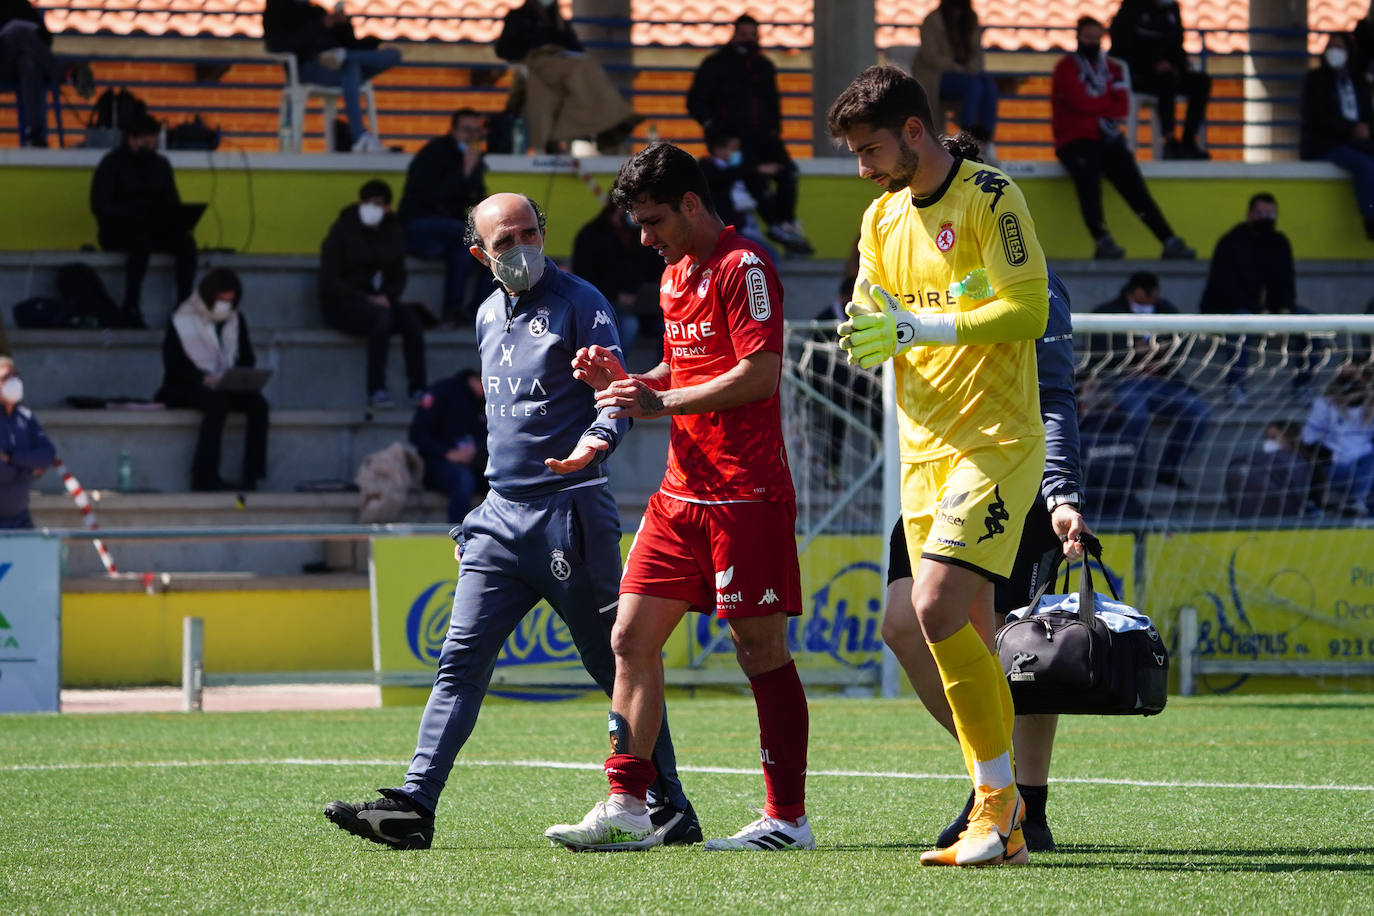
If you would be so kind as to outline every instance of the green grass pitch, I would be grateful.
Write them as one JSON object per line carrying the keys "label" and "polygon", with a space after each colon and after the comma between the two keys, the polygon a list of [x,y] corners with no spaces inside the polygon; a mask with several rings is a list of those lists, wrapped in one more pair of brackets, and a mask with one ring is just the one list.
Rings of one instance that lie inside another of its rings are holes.
{"label": "green grass pitch", "polygon": [[[808,808],[820,848],[813,853],[706,853],[699,847],[610,854],[574,853],[550,847],[541,832],[551,823],[578,819],[603,794],[604,700],[552,705],[490,703],[450,780],[439,811],[434,849],[395,852],[344,833],[321,817],[329,799],[362,800],[402,780],[419,719],[417,707],[334,712],[0,717],[0,910],[11,914],[300,913],[1104,913],[1370,913],[1374,897],[1374,698],[1366,694],[1173,698],[1163,715],[1151,719],[1066,717],[1061,722],[1050,795],[1050,820],[1061,850],[1033,856],[1028,868],[923,869],[917,859],[967,794],[956,747],[913,700],[812,699]],[[762,803],[754,706],[745,696],[671,701],[670,714],[685,782],[708,837],[727,835],[754,817],[747,805]]]}

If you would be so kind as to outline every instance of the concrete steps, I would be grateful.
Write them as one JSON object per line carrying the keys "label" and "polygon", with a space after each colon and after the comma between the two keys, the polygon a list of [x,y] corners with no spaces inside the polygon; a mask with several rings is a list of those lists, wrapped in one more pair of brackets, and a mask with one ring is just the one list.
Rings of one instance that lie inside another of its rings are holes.
{"label": "concrete steps", "polygon": [[[38,410],[64,405],[70,395],[151,399],[162,383],[162,330],[20,330],[9,333],[10,344],[26,382],[26,403]],[[263,393],[274,409],[360,410],[366,403],[364,377],[365,343],[338,331],[322,329],[253,331],[253,344],[258,366],[275,370]],[[435,331],[426,336],[426,360],[431,381],[479,364],[473,331]],[[408,417],[407,388],[400,337],[393,339],[388,361],[388,386]]]}
{"label": "concrete steps", "polygon": [[[37,411],[39,419],[69,469],[87,489],[114,490],[121,451],[128,450],[133,466],[133,490],[145,493],[176,493],[187,490],[200,414],[187,410],[85,410],[53,409]],[[369,411],[359,410],[279,410],[272,413],[268,444],[268,477],[258,485],[263,492],[290,493],[303,481],[333,479],[351,481],[362,458],[397,441],[406,442],[410,410]],[[666,464],[668,423],[661,420],[636,424],[613,457],[611,467],[613,490],[630,505],[640,505],[658,487]],[[243,446],[242,416],[231,415],[225,431],[221,472],[227,480],[238,480]],[[53,493],[61,492],[61,480],[52,472],[36,481],[35,490]]]}
{"label": "concrete steps", "polygon": [[[101,529],[173,527],[229,528],[247,526],[351,525],[357,522],[359,494],[247,493],[242,500],[230,493],[122,493],[100,489],[91,493]],[[181,538],[164,540],[109,539],[105,542],[120,572],[178,572],[207,571],[269,575],[298,575],[306,563],[327,563],[333,570],[366,570],[366,551],[345,542],[305,539],[240,540],[224,538]],[[31,511],[38,528],[82,529],[82,516],[66,494],[46,493],[32,496]],[[446,500],[437,494],[412,491],[403,522],[445,526]],[[67,541],[64,576],[102,576],[103,566],[87,540]]]}

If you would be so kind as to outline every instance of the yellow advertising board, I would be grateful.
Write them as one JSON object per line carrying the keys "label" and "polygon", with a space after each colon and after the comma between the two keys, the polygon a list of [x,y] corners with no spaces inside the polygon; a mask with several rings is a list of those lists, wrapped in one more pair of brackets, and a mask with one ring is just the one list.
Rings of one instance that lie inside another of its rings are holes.
{"label": "yellow advertising board", "polygon": [[[1163,630],[1172,631],[1180,608],[1191,605],[1198,612],[1199,630],[1195,651],[1199,659],[1304,662],[1374,662],[1374,531],[1367,529],[1242,531],[1149,535],[1146,540],[1146,564],[1149,571],[1145,607]],[[1281,679],[1248,675],[1212,675],[1199,681],[1201,689],[1222,693],[1242,687],[1276,689]],[[1313,681],[1289,681],[1294,688],[1313,689]],[[1373,678],[1356,679],[1367,685]]]}
{"label": "yellow advertising board", "polygon": [[[832,684],[877,683],[881,659],[881,623],[886,587],[882,577],[888,539],[873,535],[827,535],[810,540],[801,553],[803,614],[788,623],[789,646],[805,676]],[[452,541],[439,535],[374,539],[372,547],[373,603],[376,670],[381,674],[384,704],[424,703],[449,623],[457,572]],[[523,621],[499,653],[491,696],[508,698],[550,700],[570,698],[596,689],[584,674],[568,629],[547,604],[541,602]],[[726,681],[739,674],[726,624],[711,615],[690,613],[665,647],[665,667],[672,672],[690,671]],[[1103,538],[1108,575],[1128,601],[1132,600],[1134,536],[1112,535]],[[622,552],[627,551],[633,536],[622,538]]]}

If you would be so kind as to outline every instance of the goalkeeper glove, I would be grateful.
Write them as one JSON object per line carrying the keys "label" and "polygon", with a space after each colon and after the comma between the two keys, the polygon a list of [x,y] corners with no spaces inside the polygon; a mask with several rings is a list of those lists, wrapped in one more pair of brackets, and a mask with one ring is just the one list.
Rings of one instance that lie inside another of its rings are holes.
{"label": "goalkeeper glove", "polygon": [[874,367],[913,346],[957,343],[954,314],[916,315],[902,309],[897,299],[880,286],[870,283],[865,277],[857,286],[858,298],[846,306],[847,321],[838,327],[839,347],[849,351],[848,361],[866,369]]}

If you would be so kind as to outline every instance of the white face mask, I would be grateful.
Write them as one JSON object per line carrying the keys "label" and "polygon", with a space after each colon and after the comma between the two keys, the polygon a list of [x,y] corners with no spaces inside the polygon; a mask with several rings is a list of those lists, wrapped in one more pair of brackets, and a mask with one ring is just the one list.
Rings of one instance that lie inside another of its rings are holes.
{"label": "white face mask", "polygon": [[1328,65],[1334,69],[1343,69],[1346,65],[1348,61],[1348,53],[1345,48],[1337,47],[1332,47],[1325,50],[1324,57]]}
{"label": "white face mask", "polygon": [[213,308],[211,310],[211,315],[214,321],[219,322],[225,321],[233,312],[234,306],[232,301],[219,299],[215,301]]}
{"label": "white face mask", "polygon": [[1273,454],[1279,452],[1282,447],[1278,440],[1266,439],[1261,447],[1262,452],[1266,454]]}
{"label": "white face mask", "polygon": [[541,277],[544,269],[544,258],[542,246],[522,245],[507,250],[499,256],[493,257],[488,253],[493,273],[496,277],[510,292],[517,293],[527,291],[537,284]]}
{"label": "white face mask", "polygon": [[22,380],[16,376],[9,376],[0,387],[0,398],[6,402],[12,404],[18,404],[23,400],[24,392],[24,388]]}
{"label": "white face mask", "polygon": [[368,202],[358,204],[358,215],[361,222],[364,226],[371,227],[375,227],[379,225],[385,214],[385,209],[380,205]]}

